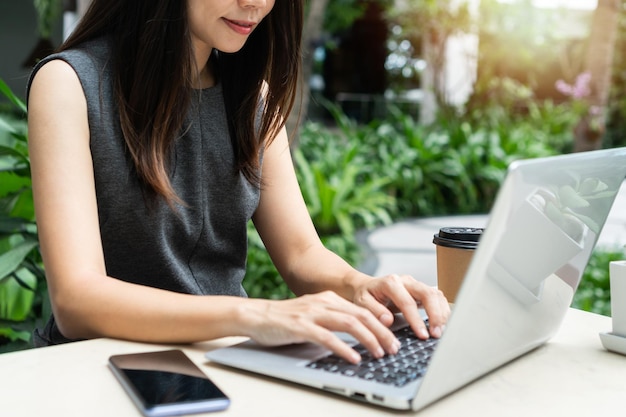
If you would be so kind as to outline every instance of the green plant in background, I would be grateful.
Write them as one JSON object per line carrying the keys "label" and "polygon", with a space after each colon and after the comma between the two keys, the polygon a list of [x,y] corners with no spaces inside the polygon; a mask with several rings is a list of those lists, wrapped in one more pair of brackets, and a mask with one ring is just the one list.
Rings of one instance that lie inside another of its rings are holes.
{"label": "green plant in background", "polygon": [[626,146],[626,42],[626,4],[626,0],[622,0],[623,11],[620,15],[617,37],[614,50],[612,75],[610,96],[608,113],[607,132],[604,138],[604,142],[607,147],[613,147]]}
{"label": "green plant in background", "polygon": [[521,143],[529,144],[528,138],[533,138],[536,144],[550,147],[560,153],[568,152],[572,149],[573,135],[574,128],[579,119],[578,114],[574,113],[569,103],[556,103],[551,99],[538,99],[532,89],[518,81],[507,77],[494,77],[485,82],[479,82],[461,117],[475,128],[484,128],[490,131],[496,131],[500,136],[507,137],[511,131],[518,132],[529,137]]}
{"label": "green plant in background", "polygon": [[13,349],[28,347],[30,332],[36,321],[46,314],[43,310],[49,311],[44,274],[43,268],[38,248],[38,240],[35,222],[30,174],[30,162],[28,157],[26,125],[25,120],[26,109],[24,104],[0,79],[0,91],[15,106],[15,115],[8,114],[0,115],[0,343],[9,341],[14,343]]}
{"label": "green plant in background", "polygon": [[63,0],[32,0],[37,13],[38,31],[41,38],[48,39],[51,37],[53,28],[59,17],[62,11],[62,6]]}
{"label": "green plant in background", "polygon": [[[485,212],[489,210],[509,164],[516,159],[553,155],[560,152],[561,139],[544,132],[541,123],[497,117],[498,123],[476,122],[470,117],[440,118],[437,124],[426,126],[421,125],[416,118],[390,106],[386,119],[373,121],[366,125],[359,125],[347,118],[335,105],[326,104],[341,134],[315,124],[305,124],[301,134],[301,149],[306,160],[315,159],[323,147],[327,146],[325,160],[333,162],[342,158],[351,158],[356,161],[366,161],[361,170],[365,182],[386,179],[385,191],[396,199],[396,207],[389,213],[395,218],[435,215]],[[329,141],[335,142],[333,147],[323,144]],[[543,115],[542,120],[547,121],[550,117]],[[326,166],[327,170],[332,170],[332,166]]]}
{"label": "green plant in background", "polygon": [[334,113],[339,130],[326,129],[315,123],[309,123],[304,126],[300,135],[300,145],[294,152],[295,167],[301,190],[314,224],[321,236],[340,234],[352,237],[358,228],[368,229],[379,225],[390,224],[396,201],[386,190],[391,178],[372,169],[373,160],[369,157],[368,144],[363,142],[359,136],[359,127],[350,120],[335,107],[326,103]]}
{"label": "green plant in background", "polygon": [[585,270],[580,284],[577,291],[574,296],[572,307],[608,316],[611,316],[610,283],[609,263],[613,261],[618,261],[626,259],[626,253],[623,248],[596,248]]}
{"label": "green plant in background", "polygon": [[319,234],[325,236],[339,233],[350,237],[360,228],[371,228],[378,225],[390,224],[392,220],[389,212],[395,203],[394,199],[386,193],[384,187],[390,181],[385,178],[376,178],[369,181],[363,181],[363,167],[367,167],[364,161],[360,161],[356,158],[355,147],[351,146],[342,159],[332,161],[338,164],[334,170],[330,171],[326,169],[329,160],[320,155],[320,159],[314,160],[307,160],[300,149],[296,150],[294,156],[301,188],[307,207]]}
{"label": "green plant in background", "polygon": [[60,23],[60,19],[63,9],[63,0],[33,0],[33,6],[37,15],[37,22],[38,40],[25,60],[21,65],[26,68],[31,68],[40,60],[54,51],[56,42],[53,38],[54,28]]}

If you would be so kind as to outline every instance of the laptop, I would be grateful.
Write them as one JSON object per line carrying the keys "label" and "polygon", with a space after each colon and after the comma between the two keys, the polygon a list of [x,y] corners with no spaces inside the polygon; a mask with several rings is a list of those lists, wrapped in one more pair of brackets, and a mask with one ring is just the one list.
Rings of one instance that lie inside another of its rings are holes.
{"label": "laptop", "polygon": [[[416,343],[418,366],[411,365],[403,356],[399,365],[392,364],[397,355],[387,356],[384,371],[355,368],[319,346],[309,343],[266,348],[251,341],[207,352],[205,357],[215,363],[312,387],[392,409],[417,411],[505,364],[544,344],[557,332],[567,311],[615,198],[626,176],[626,147],[516,161],[510,165],[492,208],[485,229],[460,289],[444,334],[440,339]],[[405,373],[405,378],[384,380],[398,370]],[[393,327],[407,327],[399,315]],[[413,345],[410,336],[402,336],[403,345]],[[349,335],[339,334],[344,340],[357,344]]]}

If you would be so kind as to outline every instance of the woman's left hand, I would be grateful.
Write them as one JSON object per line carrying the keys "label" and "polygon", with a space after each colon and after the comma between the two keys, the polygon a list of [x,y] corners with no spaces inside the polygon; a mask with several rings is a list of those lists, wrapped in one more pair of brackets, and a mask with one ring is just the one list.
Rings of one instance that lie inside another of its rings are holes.
{"label": "woman's left hand", "polygon": [[[392,274],[370,280],[358,287],[354,295],[353,303],[366,308],[372,312],[384,325],[389,326],[393,323],[394,313],[401,312],[419,338],[425,339],[431,336],[437,338],[441,337],[447,321],[450,315],[450,307],[448,301],[440,290],[420,282],[408,275]],[[423,308],[427,313],[429,324],[427,329],[418,308]]]}

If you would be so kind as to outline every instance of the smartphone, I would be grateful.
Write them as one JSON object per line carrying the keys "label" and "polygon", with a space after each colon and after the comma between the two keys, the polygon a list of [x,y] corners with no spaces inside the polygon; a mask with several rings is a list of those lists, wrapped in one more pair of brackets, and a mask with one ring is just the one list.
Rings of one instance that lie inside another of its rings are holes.
{"label": "smartphone", "polygon": [[164,417],[224,410],[231,404],[229,398],[195,365],[183,351],[174,349],[170,350],[142,353],[114,355],[109,358],[109,366],[128,394],[145,417]]}

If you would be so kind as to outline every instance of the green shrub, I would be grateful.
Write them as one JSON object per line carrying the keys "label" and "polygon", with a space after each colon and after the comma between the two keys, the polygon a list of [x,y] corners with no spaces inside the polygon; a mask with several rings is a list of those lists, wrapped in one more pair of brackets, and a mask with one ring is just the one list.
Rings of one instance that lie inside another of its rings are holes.
{"label": "green shrub", "polygon": [[[546,133],[539,120],[527,121],[493,116],[493,122],[477,122],[471,117],[454,117],[447,113],[442,113],[437,123],[430,126],[423,126],[413,117],[391,106],[386,119],[360,125],[348,119],[335,105],[325,104],[336,120],[337,128],[332,130],[310,122],[303,127],[298,150],[307,161],[323,159],[320,169],[325,175],[338,171],[333,165],[339,161],[366,164],[359,168],[364,183],[371,182],[380,185],[385,182],[384,190],[396,200],[395,208],[388,212],[395,218],[449,214],[488,212],[508,166],[513,160],[551,155],[561,152],[563,139],[560,128],[555,128],[556,134]],[[551,118],[545,115],[535,117],[547,123]],[[538,109],[536,114],[544,114]]]}
{"label": "green shrub", "polygon": [[44,273],[40,255],[34,212],[32,191],[30,177],[30,163],[27,146],[27,132],[25,119],[26,109],[24,103],[14,95],[5,83],[0,79],[0,92],[8,98],[15,108],[12,112],[0,115],[0,342],[12,341],[11,350],[29,347],[30,332],[36,323],[49,313],[49,308]]}
{"label": "green shrub", "polygon": [[611,316],[610,280],[609,269],[610,262],[622,260],[626,259],[626,252],[623,247],[614,249],[598,247],[594,251],[590,260],[585,270],[580,284],[577,291],[574,296],[572,307],[608,316]]}
{"label": "green shrub", "polygon": [[328,167],[328,160],[322,155],[317,160],[309,160],[304,157],[302,152],[298,148],[294,155],[300,187],[309,212],[320,235],[325,236],[340,234],[352,237],[358,228],[371,228],[378,225],[390,224],[392,220],[389,211],[394,205],[395,201],[384,189],[385,185],[389,182],[387,178],[374,178],[370,180],[365,180],[366,173],[364,172],[365,162],[349,151],[343,159],[333,161],[338,163],[333,170],[324,169]]}

